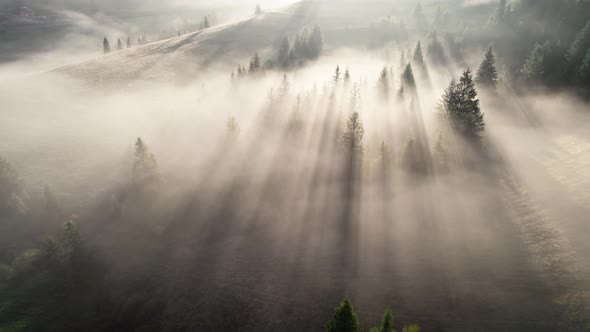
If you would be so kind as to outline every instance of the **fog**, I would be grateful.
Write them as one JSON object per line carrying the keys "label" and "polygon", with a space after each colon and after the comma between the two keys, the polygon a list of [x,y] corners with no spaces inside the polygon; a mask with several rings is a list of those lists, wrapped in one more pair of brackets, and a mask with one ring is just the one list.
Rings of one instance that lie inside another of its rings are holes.
{"label": "fog", "polygon": [[[422,1],[423,16],[414,1],[166,1],[124,1],[95,0],[86,5],[72,1],[22,2],[36,11],[69,22],[61,29],[19,21],[6,10],[0,40],[12,43],[0,49],[0,212],[0,331],[41,331],[45,325],[60,331],[226,331],[319,331],[325,328],[339,302],[349,297],[364,330],[379,325],[384,309],[392,308],[396,330],[418,323],[423,331],[583,331],[589,321],[588,229],[590,144],[587,81],[566,79],[573,46],[580,24],[556,31],[565,46],[555,42],[538,79],[527,79],[533,56],[522,58],[510,41],[517,38],[528,51],[553,33],[535,37],[522,27],[550,24],[525,11],[527,2],[514,3],[504,26],[492,22],[499,1]],[[491,42],[495,57],[493,86],[483,80],[482,60]],[[467,76],[478,96],[470,96]],[[455,112],[473,112],[458,119]],[[457,85],[465,89],[451,95]]]}

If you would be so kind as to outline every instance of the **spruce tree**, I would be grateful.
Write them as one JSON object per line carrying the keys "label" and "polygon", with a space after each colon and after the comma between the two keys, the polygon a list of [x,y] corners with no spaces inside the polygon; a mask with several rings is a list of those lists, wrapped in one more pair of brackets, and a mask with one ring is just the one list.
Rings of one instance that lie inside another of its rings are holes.
{"label": "spruce tree", "polygon": [[117,50],[120,51],[123,49],[123,44],[120,38],[118,38],[117,43]]}
{"label": "spruce tree", "polygon": [[350,73],[348,68],[346,68],[344,76],[344,85],[347,86],[349,85],[350,81],[351,78]]}
{"label": "spruce tree", "polygon": [[343,141],[347,150],[351,152],[362,152],[363,148],[363,139],[365,131],[358,112],[352,112],[347,121],[346,129],[343,135]]}
{"label": "spruce tree", "polygon": [[147,146],[140,137],[138,138],[135,144],[135,148],[133,164],[133,175],[134,183],[139,184],[148,184],[153,181],[157,179],[157,162],[154,155],[150,152]]}
{"label": "spruce tree", "polygon": [[414,51],[413,57],[414,63],[415,63],[420,66],[423,66],[424,64],[423,53],[421,43],[422,42],[418,41]]}
{"label": "spruce tree", "polygon": [[382,98],[387,99],[389,96],[389,88],[390,90],[389,78],[388,74],[387,67],[384,67],[381,72],[379,79],[379,91]]}
{"label": "spruce tree", "polygon": [[463,74],[458,83],[453,80],[445,91],[442,100],[443,108],[450,120],[452,125],[457,132],[467,137],[475,138],[479,138],[485,129],[484,116],[481,111],[477,97],[477,93],[473,79],[470,70],[466,70]]}
{"label": "spruce tree", "polygon": [[503,23],[505,20],[506,16],[508,12],[507,1],[505,0],[500,0],[495,12],[491,18],[490,20],[493,24],[497,25]]}
{"label": "spruce tree", "polygon": [[131,48],[132,46],[131,40],[129,36],[128,36],[126,44],[127,48]]}
{"label": "spruce tree", "polygon": [[335,310],[333,318],[326,327],[326,332],[360,332],[360,325],[356,314],[350,301],[347,297]]}
{"label": "spruce tree", "polygon": [[287,37],[286,33],[281,43],[278,53],[278,62],[280,66],[284,67],[288,67],[289,65],[289,60],[290,56],[291,46],[288,36]]}
{"label": "spruce tree", "polygon": [[393,325],[393,317],[392,313],[390,309],[387,309],[383,316],[381,326],[376,330],[379,332],[395,332]]}
{"label": "spruce tree", "polygon": [[579,68],[577,74],[577,78],[578,82],[585,85],[586,86],[590,86],[590,49],[589,49],[584,58],[582,62],[582,64]]}
{"label": "spruce tree", "polygon": [[110,44],[107,38],[105,37],[103,41],[103,48],[104,54],[109,54],[111,52],[110,45]]}
{"label": "spruce tree", "polygon": [[533,50],[527,59],[520,72],[523,79],[532,82],[539,81],[543,78],[544,74],[544,66],[545,54],[544,49],[540,44],[536,44]]}
{"label": "spruce tree", "polygon": [[210,24],[209,20],[207,16],[205,16],[203,22],[203,28],[205,29],[210,28]]}
{"label": "spruce tree", "polygon": [[495,88],[498,77],[498,73],[495,66],[495,58],[493,50],[493,45],[490,45],[487,51],[486,51],[484,59],[481,64],[476,74],[476,82],[482,86]]}
{"label": "spruce tree", "polygon": [[416,85],[414,76],[412,66],[409,62],[406,66],[402,75],[402,81],[405,87],[411,89],[415,89]]}
{"label": "spruce tree", "polygon": [[319,57],[323,49],[324,41],[323,39],[323,35],[318,25],[315,25],[315,26],[310,35],[308,41],[308,48],[309,56],[311,59],[315,59]]}
{"label": "spruce tree", "polygon": [[261,60],[257,52],[256,52],[253,58],[251,59],[250,64],[249,71],[252,72],[257,72],[261,67]]}
{"label": "spruce tree", "polygon": [[241,130],[239,125],[235,117],[230,117],[227,122],[226,125],[226,140],[231,143],[235,143],[239,138]]}
{"label": "spruce tree", "polygon": [[569,49],[566,55],[566,58],[571,65],[577,67],[581,62],[586,54],[587,51],[590,50],[590,19],[585,26],[577,35],[575,39]]}
{"label": "spruce tree", "polygon": [[336,87],[339,84],[340,80],[341,73],[339,65],[336,66],[335,72],[332,78],[333,83]]}

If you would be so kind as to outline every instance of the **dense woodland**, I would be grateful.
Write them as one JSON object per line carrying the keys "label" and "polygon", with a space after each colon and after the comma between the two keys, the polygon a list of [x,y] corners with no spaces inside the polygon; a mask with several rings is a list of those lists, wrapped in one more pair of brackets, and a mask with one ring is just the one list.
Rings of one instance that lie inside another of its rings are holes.
{"label": "dense woodland", "polygon": [[[569,90],[587,99],[590,89],[590,1],[578,0],[502,0],[480,28],[457,26],[454,13],[443,8],[429,13],[419,3],[407,19],[387,17],[370,24],[371,39],[365,41],[368,48],[395,43],[394,54],[373,77],[357,77],[352,64],[333,63],[333,73],[316,78],[316,84],[300,90],[294,88],[295,72],[320,60],[331,44],[329,30],[316,25],[301,27],[295,35],[281,34],[272,48],[247,55],[249,62],[229,69],[228,95],[255,84],[265,76],[281,77],[270,91],[257,91],[266,101],[246,131],[238,112],[225,119],[220,147],[201,169],[202,177],[187,177],[182,190],[160,170],[167,162],[142,138],[122,144],[133,148],[123,172],[126,178],[83,210],[70,210],[75,205],[60,201],[49,183],[37,195],[28,194],[24,180],[9,160],[0,157],[0,331],[298,331],[303,330],[405,332],[432,331],[583,331],[590,326],[590,287],[573,274],[567,259],[557,258],[559,249],[550,230],[533,224],[514,225],[504,206],[523,211],[529,207],[518,203],[523,196],[508,178],[509,163],[487,135],[487,114],[493,110],[511,111],[508,97],[536,89]],[[431,104],[423,95],[432,74],[459,68],[438,97],[432,118],[425,122],[423,106]],[[105,54],[137,47],[149,42],[144,36],[102,40]],[[495,223],[476,222],[478,214],[462,213],[463,204],[477,194],[485,202],[477,207]],[[473,233],[462,238],[443,237],[448,220]],[[512,263],[529,283],[524,286],[498,272]],[[476,225],[503,241],[491,248],[474,234]],[[374,107],[387,121],[365,121],[368,107]],[[478,67],[468,68],[469,54],[479,54]],[[457,285],[458,275],[475,281],[473,286]],[[508,285],[500,290],[485,288],[495,281]],[[426,277],[413,283],[404,273]],[[212,29],[207,16],[199,29]],[[484,183],[491,193],[473,189]],[[452,265],[462,260],[469,269]],[[361,308],[357,316],[350,300]],[[265,14],[258,6],[254,16]],[[371,292],[359,292],[370,284]],[[405,262],[399,266],[386,261]]]}

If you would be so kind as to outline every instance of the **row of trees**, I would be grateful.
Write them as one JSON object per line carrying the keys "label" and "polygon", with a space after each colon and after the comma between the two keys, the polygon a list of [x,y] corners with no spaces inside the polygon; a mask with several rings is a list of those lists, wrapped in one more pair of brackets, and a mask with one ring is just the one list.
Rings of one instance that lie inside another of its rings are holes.
{"label": "row of trees", "polygon": [[[127,37],[125,44],[123,44],[122,40],[119,38],[117,39],[116,50],[119,51],[123,50],[125,48],[129,48],[133,47],[133,43],[131,39],[131,37]],[[111,46],[109,41],[107,37],[106,36],[103,40],[103,50],[104,54],[108,54],[112,52]],[[137,38],[137,41],[136,45],[142,45],[148,43],[148,41],[146,37],[142,35]]]}
{"label": "row of trees", "polygon": [[[328,323],[325,328],[325,332],[360,332],[362,331],[358,317],[351,302],[348,298],[345,298],[336,308],[332,319]],[[387,309],[384,314],[380,326],[376,327],[370,329],[370,332],[395,332],[393,315],[390,309]],[[403,327],[402,332],[420,332],[420,329],[418,325],[412,325],[410,326]]]}

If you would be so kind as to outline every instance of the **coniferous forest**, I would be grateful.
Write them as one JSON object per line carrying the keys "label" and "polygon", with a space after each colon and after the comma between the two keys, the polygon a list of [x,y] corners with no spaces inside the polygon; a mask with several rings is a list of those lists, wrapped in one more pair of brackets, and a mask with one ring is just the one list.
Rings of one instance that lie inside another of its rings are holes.
{"label": "coniferous forest", "polygon": [[0,4],[0,332],[57,331],[325,331],[329,332],[512,331],[590,331],[590,62],[590,0],[374,0],[277,0],[214,3],[210,1],[169,2],[129,0],[60,1],[8,0]]}

